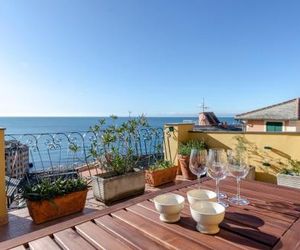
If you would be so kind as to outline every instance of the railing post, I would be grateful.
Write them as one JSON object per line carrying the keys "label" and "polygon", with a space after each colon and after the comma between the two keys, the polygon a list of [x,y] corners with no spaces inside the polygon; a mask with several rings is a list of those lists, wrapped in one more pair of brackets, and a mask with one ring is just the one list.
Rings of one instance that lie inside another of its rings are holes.
{"label": "railing post", "polygon": [[0,129],[0,225],[2,225],[8,223],[7,206],[6,192],[5,183],[5,142],[4,135],[5,129],[1,128]]}

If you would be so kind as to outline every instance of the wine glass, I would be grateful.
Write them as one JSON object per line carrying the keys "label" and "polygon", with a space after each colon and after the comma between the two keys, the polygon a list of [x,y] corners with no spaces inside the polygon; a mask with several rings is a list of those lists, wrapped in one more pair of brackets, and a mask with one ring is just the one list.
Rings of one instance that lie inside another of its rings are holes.
{"label": "wine glass", "polygon": [[249,201],[245,198],[241,198],[240,193],[240,185],[241,179],[246,177],[249,171],[248,160],[246,153],[240,153],[238,152],[234,153],[233,151],[229,151],[228,154],[228,168],[231,175],[236,178],[237,184],[237,195],[229,199],[229,202],[236,205],[248,205]]}
{"label": "wine glass", "polygon": [[209,150],[208,159],[208,175],[216,181],[217,202],[225,207],[228,207],[228,204],[225,202],[220,200],[227,197],[224,193],[222,196],[219,190],[219,184],[220,180],[222,180],[226,178],[227,174],[227,157],[224,149],[211,149]]}
{"label": "wine glass", "polygon": [[206,174],[207,170],[207,163],[206,165],[207,157],[207,151],[205,150],[200,150],[192,148],[194,149],[191,150],[189,167],[192,173],[197,176],[199,189],[200,189],[200,177],[205,174]]}

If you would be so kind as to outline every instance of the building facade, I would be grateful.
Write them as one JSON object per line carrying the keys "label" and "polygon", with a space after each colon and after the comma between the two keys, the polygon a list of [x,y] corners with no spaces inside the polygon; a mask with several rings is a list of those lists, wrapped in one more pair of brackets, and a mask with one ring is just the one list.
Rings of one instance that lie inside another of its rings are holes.
{"label": "building facade", "polygon": [[6,175],[13,178],[22,179],[25,175],[29,169],[29,149],[27,145],[23,144],[16,140],[8,140],[10,141],[5,141],[5,169]]}
{"label": "building facade", "polygon": [[296,98],[281,103],[269,106],[259,109],[237,115],[236,115],[235,119],[243,121],[245,131],[252,132],[300,132],[300,98]]}

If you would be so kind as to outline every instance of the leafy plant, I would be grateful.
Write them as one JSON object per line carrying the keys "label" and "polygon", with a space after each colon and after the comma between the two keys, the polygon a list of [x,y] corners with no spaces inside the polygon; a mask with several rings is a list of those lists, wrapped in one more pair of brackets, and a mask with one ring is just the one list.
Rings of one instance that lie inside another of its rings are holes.
{"label": "leafy plant", "polygon": [[36,184],[32,184],[24,187],[23,192],[22,194],[23,198],[33,201],[50,200],[58,196],[60,196],[68,194],[74,192],[86,190],[88,186],[85,180],[81,178],[64,179],[60,178],[59,179],[52,181],[49,179],[44,179],[40,182]]}
{"label": "leafy plant", "polygon": [[290,160],[289,162],[289,166],[287,168],[283,168],[281,172],[283,174],[291,175],[296,176],[300,176],[300,161],[294,160]]}
{"label": "leafy plant", "polygon": [[149,171],[155,171],[163,169],[169,168],[173,166],[170,161],[160,160],[159,160],[149,167]]}
{"label": "leafy plant", "polygon": [[179,144],[178,154],[185,156],[189,156],[191,153],[192,148],[200,150],[206,149],[206,145],[205,145],[204,141],[192,140],[185,143],[183,143]]}
{"label": "leafy plant", "polygon": [[111,118],[114,122],[114,124],[105,127],[106,121],[103,119],[89,129],[96,135],[92,141],[89,156],[96,160],[105,172],[111,172],[118,176],[133,171],[139,164],[138,150],[140,139],[140,130],[149,127],[148,121],[144,115],[136,118],[132,118],[117,125],[118,116],[111,116]]}

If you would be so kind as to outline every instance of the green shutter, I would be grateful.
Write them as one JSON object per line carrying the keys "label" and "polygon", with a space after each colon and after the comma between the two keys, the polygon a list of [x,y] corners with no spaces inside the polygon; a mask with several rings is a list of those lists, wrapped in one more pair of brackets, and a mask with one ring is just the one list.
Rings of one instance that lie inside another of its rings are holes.
{"label": "green shutter", "polygon": [[266,125],[266,131],[269,132],[282,132],[283,128],[283,126],[282,122],[267,122]]}

